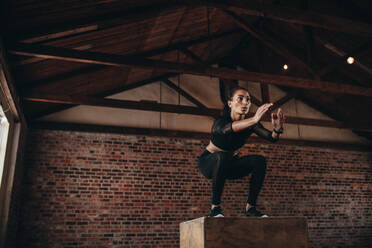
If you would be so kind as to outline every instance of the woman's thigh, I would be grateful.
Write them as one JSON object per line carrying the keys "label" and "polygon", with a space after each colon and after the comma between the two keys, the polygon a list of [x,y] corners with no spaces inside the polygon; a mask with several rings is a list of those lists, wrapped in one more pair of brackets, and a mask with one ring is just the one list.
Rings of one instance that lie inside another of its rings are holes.
{"label": "woman's thigh", "polygon": [[230,165],[229,170],[228,179],[236,179],[244,177],[251,173],[255,168],[262,166],[265,171],[266,167],[266,161],[264,157],[260,155],[249,155],[241,157],[237,158],[234,158],[233,161]]}
{"label": "woman's thigh", "polygon": [[198,166],[199,170],[206,178],[210,179],[212,178],[215,171],[216,170],[220,170],[222,169],[228,171],[231,163],[232,161],[232,157],[231,153],[223,152],[216,152],[212,153],[203,153],[201,157],[199,158],[198,162]]}

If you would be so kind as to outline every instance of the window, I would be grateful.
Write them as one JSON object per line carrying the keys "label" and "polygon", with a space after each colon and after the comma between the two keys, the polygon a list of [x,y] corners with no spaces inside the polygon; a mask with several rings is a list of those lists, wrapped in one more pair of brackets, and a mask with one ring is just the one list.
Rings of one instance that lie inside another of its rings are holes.
{"label": "window", "polygon": [[9,129],[9,123],[4,113],[2,106],[0,104],[0,184],[1,186],[2,176],[3,174],[5,157],[7,144]]}

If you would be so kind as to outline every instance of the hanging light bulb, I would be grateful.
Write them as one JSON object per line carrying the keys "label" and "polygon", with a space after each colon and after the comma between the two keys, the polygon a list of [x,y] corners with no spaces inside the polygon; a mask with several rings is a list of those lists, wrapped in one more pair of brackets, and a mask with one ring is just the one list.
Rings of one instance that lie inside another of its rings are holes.
{"label": "hanging light bulb", "polygon": [[354,58],[350,56],[347,58],[347,63],[349,64],[353,64],[354,62]]}
{"label": "hanging light bulb", "polygon": [[286,64],[284,64],[283,67],[284,70],[287,70],[288,69],[288,65]]}

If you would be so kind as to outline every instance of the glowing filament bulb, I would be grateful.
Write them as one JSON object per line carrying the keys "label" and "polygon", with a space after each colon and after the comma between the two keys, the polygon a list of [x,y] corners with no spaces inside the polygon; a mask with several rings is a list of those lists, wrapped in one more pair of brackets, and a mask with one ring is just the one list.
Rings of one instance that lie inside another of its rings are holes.
{"label": "glowing filament bulb", "polygon": [[347,58],[347,63],[349,64],[353,64],[354,62],[354,58],[350,56]]}
{"label": "glowing filament bulb", "polygon": [[283,69],[286,70],[288,69],[288,65],[286,64],[284,64]]}

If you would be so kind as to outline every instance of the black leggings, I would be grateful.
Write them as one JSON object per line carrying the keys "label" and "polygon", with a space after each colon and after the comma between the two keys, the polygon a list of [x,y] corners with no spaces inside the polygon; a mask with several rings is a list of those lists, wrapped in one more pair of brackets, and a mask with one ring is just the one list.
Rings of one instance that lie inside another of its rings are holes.
{"label": "black leggings", "polygon": [[207,178],[212,180],[212,204],[219,205],[221,201],[221,197],[226,179],[236,179],[244,177],[251,173],[250,188],[247,202],[251,205],[255,206],[260,191],[266,174],[266,159],[260,155],[250,155],[241,157],[235,156],[230,152],[217,152],[211,153],[207,150],[205,150],[198,159],[198,167],[201,173]]}

